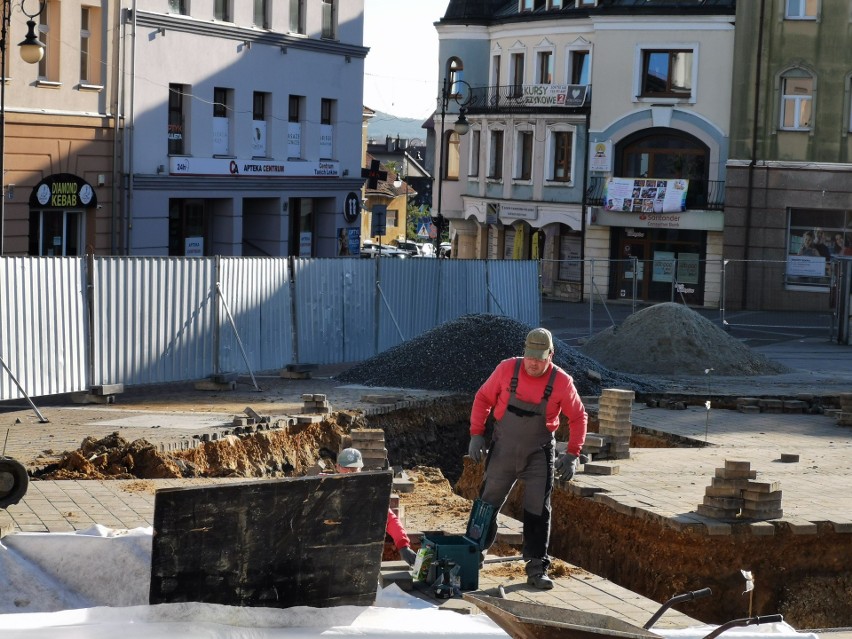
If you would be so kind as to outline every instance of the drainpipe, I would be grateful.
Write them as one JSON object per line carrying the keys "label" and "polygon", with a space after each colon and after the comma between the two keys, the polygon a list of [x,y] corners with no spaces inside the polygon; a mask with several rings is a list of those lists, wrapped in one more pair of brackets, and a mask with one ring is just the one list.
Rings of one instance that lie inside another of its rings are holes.
{"label": "drainpipe", "polygon": [[129,97],[128,117],[124,128],[125,146],[125,166],[127,167],[126,178],[125,200],[124,251],[126,255],[130,255],[132,222],[134,179],[134,129],[136,73],[137,23],[137,0],[133,0],[131,27],[131,52],[130,73],[131,79]]}
{"label": "drainpipe", "polygon": [[[590,138],[590,119],[591,105],[589,104],[586,109],[585,124],[585,156],[583,176],[582,211],[581,212],[581,235],[580,258],[583,265],[583,270],[585,270],[585,252],[586,230],[586,218],[588,202],[588,193]],[[585,279],[585,273],[582,273],[580,283],[580,300],[584,299]],[[587,91],[588,96],[591,90],[591,85],[589,85]]]}
{"label": "drainpipe", "polygon": [[113,75],[113,132],[111,196],[112,207],[111,216],[110,247],[110,255],[116,255],[118,248],[118,229],[119,211],[121,207],[119,200],[121,193],[116,176],[121,176],[121,166],[119,150],[119,143],[121,132],[121,121],[123,112],[124,64],[124,31],[123,8],[119,5],[116,17],[116,35],[113,46],[113,55],[116,62],[116,70]]}
{"label": "drainpipe", "polygon": [[755,83],[754,88],[754,106],[752,124],[751,157],[748,169],[747,188],[747,201],[745,214],[744,259],[746,260],[741,295],[741,308],[746,308],[749,288],[749,267],[748,262],[750,255],[753,200],[753,191],[754,173],[757,160],[758,128],[758,123],[761,87],[762,53],[763,45],[765,7],[765,0],[761,0],[760,4],[757,47]]}

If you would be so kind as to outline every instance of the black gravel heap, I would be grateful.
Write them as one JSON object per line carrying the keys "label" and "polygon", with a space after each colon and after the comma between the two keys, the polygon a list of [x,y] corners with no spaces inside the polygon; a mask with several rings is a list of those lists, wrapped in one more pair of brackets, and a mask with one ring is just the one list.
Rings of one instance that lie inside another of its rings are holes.
{"label": "black gravel heap", "polygon": [[[389,349],[352,367],[334,378],[341,382],[376,387],[411,388],[474,394],[503,359],[522,355],[526,336],[533,327],[503,316],[487,314],[470,314],[445,323],[421,335]],[[555,353],[553,361],[571,375],[580,394],[586,396],[598,396],[602,388],[617,388],[647,393],[656,390],[647,383],[625,374],[610,371],[594,360],[558,339],[554,339]],[[600,375],[600,381],[593,378]]]}

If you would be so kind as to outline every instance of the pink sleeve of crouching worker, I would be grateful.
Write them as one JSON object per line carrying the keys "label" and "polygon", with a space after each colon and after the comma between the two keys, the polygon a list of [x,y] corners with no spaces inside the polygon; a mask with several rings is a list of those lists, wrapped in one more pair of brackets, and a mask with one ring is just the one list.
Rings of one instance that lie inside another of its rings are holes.
{"label": "pink sleeve of crouching worker", "polygon": [[386,526],[386,533],[390,535],[394,542],[397,549],[401,549],[410,546],[410,541],[399,519],[389,508]]}

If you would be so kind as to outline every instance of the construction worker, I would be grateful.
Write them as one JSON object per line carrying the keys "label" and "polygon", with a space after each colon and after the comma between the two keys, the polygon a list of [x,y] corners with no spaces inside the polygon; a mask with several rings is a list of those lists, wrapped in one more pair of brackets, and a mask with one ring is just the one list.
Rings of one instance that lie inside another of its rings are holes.
{"label": "construction worker", "polygon": [[[416,554],[410,547],[410,540],[398,517],[392,510],[388,509],[386,528],[386,533],[390,535],[403,560],[411,566],[415,564]],[[351,473],[360,472],[364,465],[361,452],[355,448],[346,448],[339,453],[337,458],[336,467],[338,473]]]}
{"label": "construction worker", "polygon": [[[488,449],[480,499],[495,509],[483,547],[486,551],[493,543],[497,532],[496,516],[518,478],[524,481],[523,552],[528,584],[541,589],[551,589],[554,583],[545,573],[550,563],[548,553],[551,518],[551,494],[555,475],[561,480],[570,480],[575,473],[587,430],[587,414],[571,377],[552,362],[554,349],[551,332],[543,328],[536,328],[527,334],[523,357],[510,358],[502,361],[476,393],[471,412],[469,456],[476,462],[481,461],[486,453],[485,431],[488,414],[493,415],[495,422],[492,439]],[[566,452],[556,457],[554,432],[558,429],[561,413],[567,415],[570,433]]]}

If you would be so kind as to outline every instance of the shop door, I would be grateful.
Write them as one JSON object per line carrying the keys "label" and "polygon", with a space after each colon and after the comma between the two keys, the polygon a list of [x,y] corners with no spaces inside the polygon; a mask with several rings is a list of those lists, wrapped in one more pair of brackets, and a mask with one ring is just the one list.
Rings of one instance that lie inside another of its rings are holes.
{"label": "shop door", "polygon": [[634,281],[636,288],[636,299],[642,300],[647,298],[647,287],[645,261],[646,249],[646,241],[634,238],[622,238],[619,243],[618,254],[621,257],[616,260],[616,280],[615,298],[631,300],[634,294]]}

